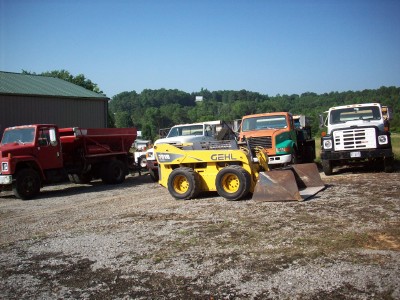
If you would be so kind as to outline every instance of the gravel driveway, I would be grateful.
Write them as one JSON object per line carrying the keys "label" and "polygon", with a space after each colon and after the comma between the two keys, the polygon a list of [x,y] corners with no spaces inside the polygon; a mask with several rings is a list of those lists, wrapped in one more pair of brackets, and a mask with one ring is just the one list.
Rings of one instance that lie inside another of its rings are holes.
{"label": "gravel driveway", "polygon": [[27,201],[17,200],[8,192],[0,193],[0,299],[335,299],[339,298],[358,299],[400,299],[400,173],[385,174],[351,169],[329,177],[322,176],[327,188],[310,200],[303,202],[281,202],[227,201],[216,194],[201,195],[198,199],[186,201],[173,200],[166,189],[151,181],[149,176],[130,177],[121,185],[102,185],[100,181],[89,185],[66,184],[44,188],[38,199]]}

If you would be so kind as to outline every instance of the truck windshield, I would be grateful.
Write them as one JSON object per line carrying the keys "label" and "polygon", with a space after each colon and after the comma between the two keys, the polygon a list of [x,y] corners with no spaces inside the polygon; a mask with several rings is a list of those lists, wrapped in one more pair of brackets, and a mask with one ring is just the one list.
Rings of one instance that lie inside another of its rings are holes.
{"label": "truck windshield", "polygon": [[330,124],[335,124],[344,123],[349,121],[364,120],[368,121],[375,120],[381,120],[380,108],[376,106],[369,106],[367,107],[362,107],[346,108],[342,109],[332,110],[330,114]]}
{"label": "truck windshield", "polygon": [[203,125],[192,125],[190,126],[179,126],[171,128],[170,132],[168,133],[167,137],[175,137],[179,136],[196,135],[203,135]]}
{"label": "truck windshield", "polygon": [[286,116],[263,116],[261,117],[247,118],[243,120],[242,125],[242,130],[243,132],[248,131],[258,130],[269,129],[280,129],[287,128],[287,121],[285,117]]}
{"label": "truck windshield", "polygon": [[17,129],[12,129],[4,131],[3,137],[1,143],[3,145],[13,143],[21,143],[19,144],[34,143],[35,128],[15,128]]}

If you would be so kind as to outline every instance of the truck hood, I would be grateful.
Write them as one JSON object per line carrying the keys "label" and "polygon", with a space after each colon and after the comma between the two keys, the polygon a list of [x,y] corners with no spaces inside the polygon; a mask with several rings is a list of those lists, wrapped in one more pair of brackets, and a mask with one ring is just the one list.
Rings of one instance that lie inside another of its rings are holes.
{"label": "truck hood", "polygon": [[286,128],[284,129],[269,129],[257,130],[241,132],[241,137],[245,136],[247,138],[255,137],[259,137],[272,136],[277,134],[281,132],[284,132],[289,131]]}
{"label": "truck hood", "polygon": [[161,144],[178,144],[194,142],[208,140],[213,140],[213,138],[212,137],[208,137],[201,135],[189,135],[187,136],[181,136],[166,138],[159,139],[155,141],[154,145]]}
{"label": "truck hood", "polygon": [[9,144],[1,145],[0,148],[1,157],[7,157],[10,152],[13,156],[26,155],[33,154],[35,148],[34,144],[31,143],[27,144],[11,143]]}
{"label": "truck hood", "polygon": [[375,126],[376,128],[377,126],[380,131],[384,131],[384,125],[382,121],[368,121],[359,120],[355,121],[349,121],[345,123],[336,124],[332,125],[329,125],[327,134],[331,134],[334,130],[346,129],[353,128],[359,128]]}

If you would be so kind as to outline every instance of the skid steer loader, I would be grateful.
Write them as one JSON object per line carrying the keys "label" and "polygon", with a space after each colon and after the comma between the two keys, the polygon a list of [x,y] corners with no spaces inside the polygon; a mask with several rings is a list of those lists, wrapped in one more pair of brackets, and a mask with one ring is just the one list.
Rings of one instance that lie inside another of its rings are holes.
{"label": "skid steer loader", "polygon": [[268,158],[265,149],[257,148],[256,157],[252,157],[248,147],[241,147],[234,141],[216,141],[214,142],[198,142],[179,146],[167,144],[156,145],[154,149],[159,166],[159,182],[162,186],[167,187],[171,195],[177,199],[191,199],[196,197],[200,192],[215,191],[221,196],[229,200],[237,200],[245,198],[249,193],[253,194],[252,198],[256,201],[302,201],[315,194],[324,188],[324,184],[321,179],[317,167],[314,163],[309,164],[293,165],[285,169],[275,170],[268,170]]}

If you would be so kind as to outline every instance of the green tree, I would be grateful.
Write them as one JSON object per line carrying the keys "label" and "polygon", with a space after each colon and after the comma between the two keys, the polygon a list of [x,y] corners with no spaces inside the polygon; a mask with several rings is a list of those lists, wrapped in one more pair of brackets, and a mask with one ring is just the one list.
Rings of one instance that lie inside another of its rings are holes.
{"label": "green tree", "polygon": [[126,128],[133,127],[134,124],[130,115],[128,112],[123,111],[121,112],[114,113],[115,121],[115,126],[118,128]]}

